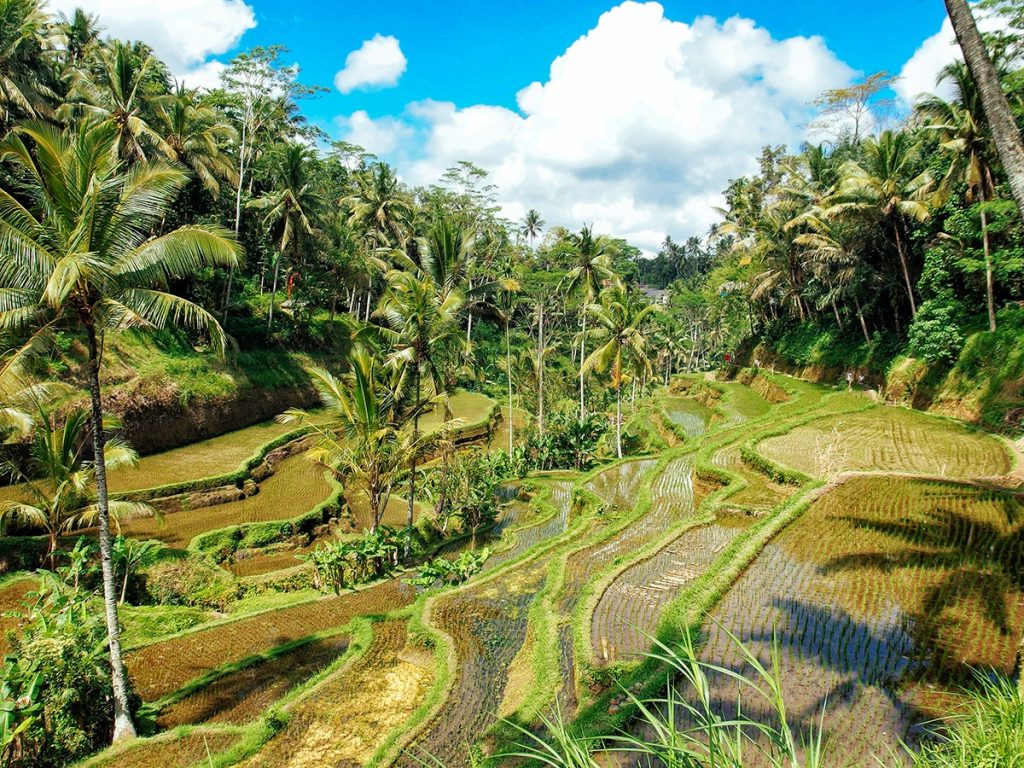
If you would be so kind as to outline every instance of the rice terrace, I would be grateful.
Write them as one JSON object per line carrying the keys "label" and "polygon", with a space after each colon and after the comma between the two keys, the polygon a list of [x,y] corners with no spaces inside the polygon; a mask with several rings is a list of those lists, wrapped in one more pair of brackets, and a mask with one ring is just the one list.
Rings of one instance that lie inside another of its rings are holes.
{"label": "rice terrace", "polygon": [[920,0],[871,10],[845,0],[833,4],[608,0],[570,4],[369,4],[220,0],[126,4],[104,0],[0,0],[0,768],[858,768],[1024,768],[1024,50],[1024,0]]}

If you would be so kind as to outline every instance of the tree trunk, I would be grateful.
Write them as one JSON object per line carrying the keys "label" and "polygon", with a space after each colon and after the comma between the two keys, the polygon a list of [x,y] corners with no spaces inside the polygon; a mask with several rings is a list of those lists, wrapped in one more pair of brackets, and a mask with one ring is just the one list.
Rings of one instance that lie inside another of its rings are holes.
{"label": "tree trunk", "polygon": [[513,420],[512,416],[513,398],[512,372],[510,346],[510,325],[509,320],[506,320],[506,367],[508,391],[508,417],[509,423],[508,427],[509,431],[508,451],[511,457],[513,450]]}
{"label": "tree trunk", "polygon": [[276,304],[276,291],[279,274],[279,270],[281,259],[280,253],[275,263],[272,283],[271,302],[268,317],[267,331],[270,333],[272,328],[272,322],[275,304]]}
{"label": "tree trunk", "polygon": [[538,412],[537,416],[538,430],[539,435],[543,437],[544,431],[544,308],[542,303],[539,309],[538,357]]}
{"label": "tree trunk", "polygon": [[854,300],[858,319],[866,342],[870,343],[871,340],[868,331],[865,319],[863,315],[862,309],[859,303],[859,299],[854,294]]}
{"label": "tree trunk", "polygon": [[472,326],[473,322],[473,316],[472,311],[468,309],[467,312],[467,322],[466,343],[467,351],[471,343]]}
{"label": "tree trunk", "polygon": [[896,219],[893,228],[906,289],[911,309],[911,321],[916,317],[916,303],[913,294],[913,288],[909,272],[909,268],[907,256],[903,240],[901,236],[901,223]]}
{"label": "tree trunk", "polygon": [[123,579],[121,592],[119,602],[119,604],[123,605],[125,601],[126,597],[126,592],[130,574],[130,570],[126,562],[124,579]]}
{"label": "tree trunk", "polygon": [[585,417],[585,395],[584,372],[583,368],[586,357],[585,352],[586,322],[586,305],[584,302],[584,307],[582,313],[582,326],[580,356],[579,366],[580,370],[579,377],[580,401],[580,421],[582,422]]}
{"label": "tree trunk", "polygon": [[841,330],[842,328],[842,322],[834,299],[831,304],[837,324]]}
{"label": "tree trunk", "polygon": [[410,471],[407,527],[404,548],[404,558],[408,560],[411,552],[412,532],[414,523],[415,503],[415,495],[418,451],[416,449],[416,444],[419,438],[419,410],[421,394],[421,378],[419,368],[419,361],[418,357],[414,363],[417,367],[415,375],[416,381],[415,386],[416,400],[414,405],[415,409],[413,421],[413,451],[410,460]]}
{"label": "tree trunk", "polygon": [[616,388],[616,436],[617,458],[621,459],[623,457],[622,450],[621,427],[622,420],[621,415],[621,379]]}
{"label": "tree trunk", "polygon": [[950,20],[970,73],[978,88],[986,120],[992,133],[995,145],[1020,213],[1024,215],[1024,146],[1007,99],[966,0],[944,0]]}
{"label": "tree trunk", "polygon": [[[238,186],[236,192],[235,210],[234,233],[237,242],[240,232],[241,197],[245,167],[245,156],[247,145],[247,120],[243,117],[239,157],[239,171]],[[226,325],[232,290],[234,264],[230,265],[224,301],[222,321],[222,325]]]}
{"label": "tree trunk", "polygon": [[96,482],[104,608],[109,646],[114,702],[114,721],[113,742],[135,737],[136,733],[129,710],[128,687],[120,646],[120,631],[116,604],[117,596],[112,558],[108,494],[104,453],[103,415],[99,377],[100,353],[95,327],[90,323],[86,325],[89,351],[89,385],[91,404],[91,420],[95,478]]}
{"label": "tree trunk", "polygon": [[[996,329],[996,320],[994,300],[994,281],[990,247],[990,241],[988,227],[987,215],[983,207],[981,213],[981,222],[986,275],[986,292],[989,322],[990,331],[994,332]],[[984,198],[981,205],[984,205]]]}

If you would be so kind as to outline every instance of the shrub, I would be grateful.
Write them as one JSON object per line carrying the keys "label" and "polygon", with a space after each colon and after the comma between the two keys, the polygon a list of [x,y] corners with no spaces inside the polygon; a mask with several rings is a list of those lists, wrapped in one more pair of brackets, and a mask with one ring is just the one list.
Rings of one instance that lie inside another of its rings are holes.
{"label": "shrub", "polygon": [[207,559],[194,556],[186,556],[161,561],[147,570],[144,575],[144,592],[149,601],[163,605],[180,605],[222,608],[235,596],[237,590],[231,576]]}
{"label": "shrub", "polygon": [[940,299],[925,301],[919,309],[915,319],[909,330],[909,341],[911,352],[929,363],[948,362],[955,360],[965,340],[958,324],[958,309],[953,303]]}

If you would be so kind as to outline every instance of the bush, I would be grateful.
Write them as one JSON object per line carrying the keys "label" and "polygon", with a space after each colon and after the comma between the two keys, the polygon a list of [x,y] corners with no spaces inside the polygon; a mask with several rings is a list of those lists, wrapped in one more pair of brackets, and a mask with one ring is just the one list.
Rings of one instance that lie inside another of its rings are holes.
{"label": "bush", "polygon": [[955,360],[964,343],[964,337],[959,326],[959,311],[955,304],[941,299],[933,299],[925,302],[920,306],[915,319],[909,330],[909,342],[912,353],[929,363],[950,362]]}
{"label": "bush", "polygon": [[161,561],[147,570],[144,575],[144,593],[148,601],[163,605],[182,605],[222,609],[236,595],[237,589],[231,576],[207,559],[195,556],[186,556]]}

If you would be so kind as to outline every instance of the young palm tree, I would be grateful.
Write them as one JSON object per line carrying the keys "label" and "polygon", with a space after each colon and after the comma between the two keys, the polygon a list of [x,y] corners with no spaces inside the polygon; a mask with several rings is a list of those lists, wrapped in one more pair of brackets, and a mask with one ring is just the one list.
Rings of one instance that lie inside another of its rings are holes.
{"label": "young palm tree", "polygon": [[612,385],[616,393],[616,443],[617,457],[622,458],[621,428],[622,424],[621,399],[621,389],[628,367],[650,370],[650,363],[645,335],[644,323],[650,316],[661,309],[661,305],[651,304],[642,306],[636,297],[621,287],[615,286],[602,291],[600,304],[591,304],[585,309],[595,317],[596,325],[593,334],[602,343],[584,362],[583,367],[587,370],[610,371]]}
{"label": "young palm tree", "polygon": [[272,164],[272,191],[249,203],[248,207],[265,210],[264,223],[270,230],[277,233],[278,253],[274,263],[270,307],[268,315],[267,330],[271,331],[281,262],[285,254],[290,251],[293,264],[299,264],[302,244],[319,232],[315,223],[321,206],[321,200],[314,185],[312,168],[315,158],[314,151],[305,145],[295,142],[286,145],[277,152]]}
{"label": "young palm tree", "polygon": [[119,158],[139,162],[156,152],[165,157],[173,157],[173,152],[150,121],[153,100],[149,90],[153,78],[160,77],[162,64],[152,55],[141,56],[140,52],[127,43],[116,42],[99,50],[98,58],[101,76],[97,78],[92,71],[78,70],[74,76],[67,103],[58,110],[58,115],[67,122],[80,113],[88,123],[109,126],[116,131],[117,141],[112,149]]}
{"label": "young palm tree", "polygon": [[179,86],[176,92],[160,99],[156,113],[155,126],[169,151],[166,156],[168,160],[176,161],[190,170],[203,187],[213,196],[219,195],[220,180],[227,180],[233,185],[239,181],[232,160],[223,152],[223,147],[234,143],[237,137],[235,130],[216,110],[202,104],[194,91]]}
{"label": "young palm tree", "polygon": [[840,200],[825,211],[826,216],[854,212],[861,213],[881,221],[893,234],[912,317],[916,314],[916,305],[909,265],[906,222],[908,218],[922,222],[930,217],[930,204],[934,184],[928,171],[912,176],[919,150],[911,135],[905,132],[884,131],[877,139],[869,139],[863,143],[864,159],[862,163],[847,161],[842,167],[838,195]]}
{"label": "young palm tree", "polygon": [[92,436],[104,594],[115,700],[115,739],[135,733],[128,710],[127,688],[121,654],[111,550],[100,372],[103,337],[129,327],[163,327],[175,323],[208,333],[214,345],[223,349],[224,339],[219,324],[205,310],[167,291],[168,280],[186,276],[208,265],[235,264],[240,249],[222,230],[195,224],[154,238],[151,234],[188,179],[181,170],[165,164],[138,164],[126,172],[114,151],[120,137],[114,126],[103,124],[67,133],[47,124],[27,124],[0,141],[0,159],[16,168],[17,190],[0,189],[0,251],[6,255],[0,265],[0,334],[27,337],[3,368],[17,371],[27,357],[45,352],[56,331],[69,327],[84,334],[88,351],[88,386],[91,402]]}
{"label": "young palm tree", "polygon": [[[77,529],[96,525],[99,513],[96,492],[96,465],[87,454],[90,415],[86,408],[68,413],[61,425],[56,425],[54,415],[41,410],[36,418],[29,448],[29,465],[24,472],[15,463],[7,463],[6,468],[22,485],[21,499],[0,502],[0,519],[44,531],[49,539],[47,558],[52,568],[60,537]],[[136,465],[138,456],[135,451],[119,438],[113,437],[104,441],[104,464],[107,469]],[[142,503],[110,500],[109,512],[115,519],[152,513],[152,508]]]}
{"label": "young palm tree", "polygon": [[[990,331],[996,331],[994,292],[994,281],[987,214],[985,203],[993,199],[995,190],[991,161],[994,151],[977,87],[964,63],[955,62],[942,69],[938,82],[952,81],[956,96],[952,103],[935,96],[927,98],[918,103],[917,108],[927,119],[930,127],[939,131],[942,137],[942,146],[949,154],[949,167],[945,181],[956,179],[966,185],[968,202],[980,201],[980,217],[986,273],[986,291]],[[1007,68],[998,65],[999,74],[1004,74]]]}
{"label": "young palm tree", "polygon": [[[448,401],[448,365],[461,338],[458,319],[464,299],[457,290],[445,291],[428,276],[419,276],[407,271],[393,270],[388,274],[388,289],[382,298],[376,314],[386,322],[380,333],[392,344],[394,351],[390,357],[392,365],[411,365],[413,401],[412,410],[412,440],[414,444],[420,443],[419,419],[425,404],[424,384],[431,400],[444,408],[445,422],[452,418]],[[415,509],[415,494],[419,453],[414,451],[409,458],[410,465],[407,532],[405,556],[409,556]]]}
{"label": "young palm tree", "polygon": [[594,236],[590,227],[583,226],[580,232],[571,234],[569,240],[576,257],[576,266],[566,274],[566,292],[568,296],[579,295],[583,306],[581,312],[579,391],[580,395],[580,416],[581,422],[585,415],[585,374],[583,362],[586,358],[587,314],[587,307],[601,290],[603,284],[615,278],[611,258],[614,248],[612,242],[604,236]]}
{"label": "young palm tree", "polygon": [[533,248],[535,239],[542,233],[545,223],[536,209],[530,209],[523,219],[521,231],[529,240],[531,249]]}
{"label": "young palm tree", "polygon": [[412,202],[391,168],[386,163],[376,163],[373,167],[355,176],[356,191],[340,202],[349,212],[349,225],[363,232],[374,247],[395,248],[401,247],[409,237],[412,229],[413,207]]}
{"label": "young palm tree", "polygon": [[323,369],[312,369],[310,373],[329,414],[327,421],[313,420],[301,409],[290,409],[281,418],[281,422],[311,421],[320,441],[309,453],[310,458],[328,468],[342,484],[350,506],[360,493],[366,497],[372,520],[372,530],[376,531],[398,476],[407,464],[410,452],[419,450],[409,435],[403,435],[399,419],[405,366],[386,370],[365,346],[356,346],[350,357],[351,372],[340,380]]}

